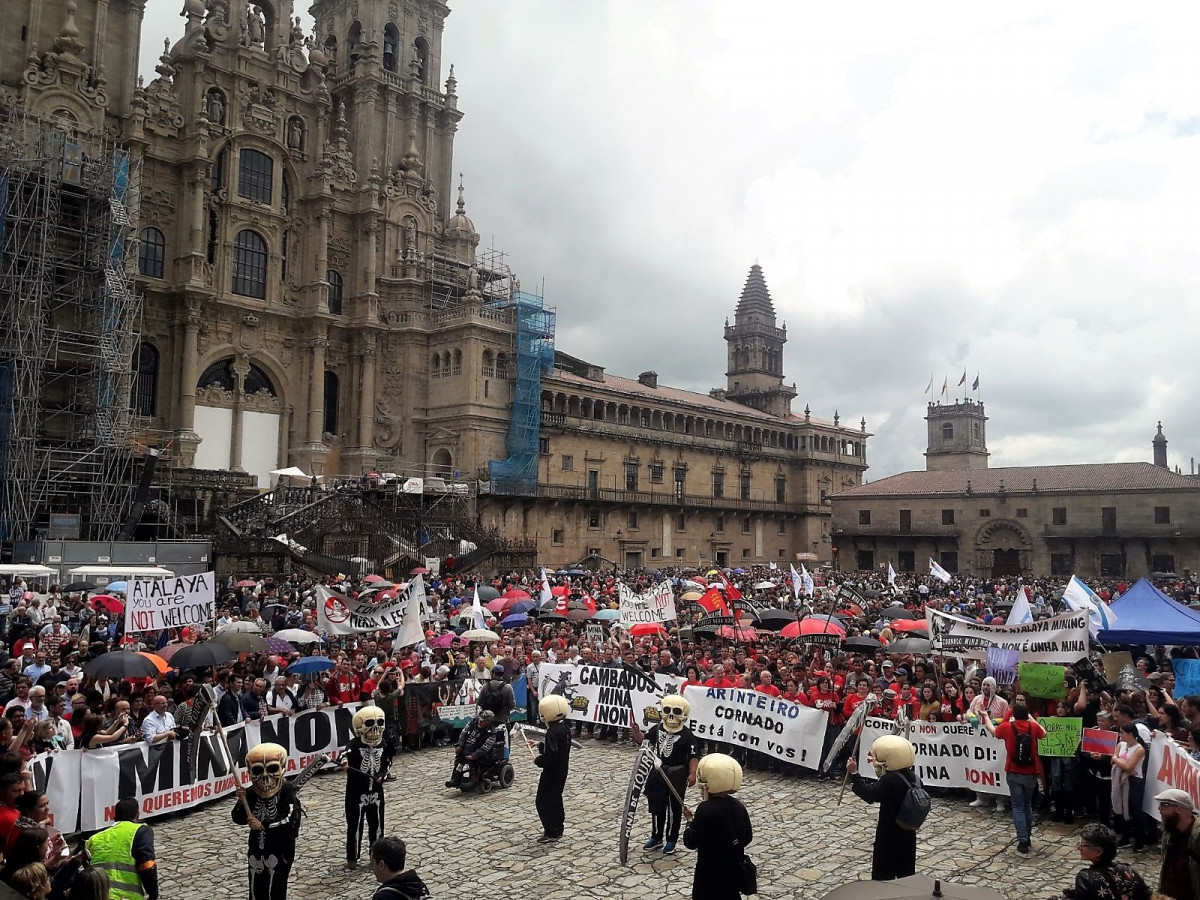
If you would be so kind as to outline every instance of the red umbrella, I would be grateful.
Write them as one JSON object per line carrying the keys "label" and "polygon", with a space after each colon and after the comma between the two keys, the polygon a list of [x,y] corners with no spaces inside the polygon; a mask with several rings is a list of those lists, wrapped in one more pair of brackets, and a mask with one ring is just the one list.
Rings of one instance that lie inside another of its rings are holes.
{"label": "red umbrella", "polygon": [[551,594],[556,597],[567,596],[570,592],[570,588],[565,585],[551,587]]}
{"label": "red umbrella", "polygon": [[368,584],[381,583],[387,580],[378,574],[370,574],[363,578],[363,582]]}
{"label": "red umbrella", "polygon": [[891,623],[890,628],[894,631],[910,632],[923,631],[928,631],[928,626],[926,620],[922,619],[917,620],[899,619]]}
{"label": "red umbrella", "polygon": [[108,594],[101,594],[93,597],[91,601],[93,608],[102,609],[106,612],[113,615],[124,613],[124,603],[116,597]]}
{"label": "red umbrella", "polygon": [[718,628],[716,634],[720,637],[735,641],[753,643],[758,642],[758,635],[754,628],[738,626],[737,627],[725,625]]}
{"label": "red umbrella", "polygon": [[800,637],[805,635],[830,634],[845,635],[845,628],[833,619],[809,617],[786,625],[779,633],[781,637],[788,639]]}
{"label": "red umbrella", "polygon": [[636,637],[651,635],[667,635],[665,627],[659,623],[639,623],[634,625],[630,629],[630,634]]}
{"label": "red umbrella", "polygon": [[502,595],[506,599],[514,599],[518,600],[523,599],[530,599],[531,595],[527,591],[513,587],[511,587]]}
{"label": "red umbrella", "polygon": [[239,589],[248,587],[252,588],[257,586],[257,582],[249,579],[245,579],[235,583],[234,587]]}
{"label": "red umbrella", "polygon": [[430,643],[430,647],[437,649],[448,649],[455,645],[461,645],[466,643],[458,635],[451,633],[446,633],[436,638]]}
{"label": "red umbrella", "polygon": [[497,598],[484,604],[484,608],[493,613],[498,613],[502,611],[507,604],[509,602],[503,598]]}
{"label": "red umbrella", "polygon": [[428,574],[429,570],[424,567],[418,566],[410,570],[410,575],[423,575]]}

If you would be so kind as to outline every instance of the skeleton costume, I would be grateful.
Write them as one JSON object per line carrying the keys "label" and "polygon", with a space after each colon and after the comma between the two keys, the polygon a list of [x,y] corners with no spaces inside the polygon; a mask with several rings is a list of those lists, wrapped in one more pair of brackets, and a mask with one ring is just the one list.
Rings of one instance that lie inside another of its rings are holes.
{"label": "skeleton costume", "polygon": [[348,867],[355,867],[361,854],[365,825],[368,835],[368,847],[384,832],[384,803],[383,782],[388,773],[396,749],[393,741],[385,736],[386,722],[383,710],[374,706],[363,706],[353,716],[353,729],[356,736],[350,740],[341,760],[346,764],[347,779],[345,799],[346,837],[346,858]]}
{"label": "skeleton costume", "polygon": [[[661,702],[662,714],[661,723],[651,727],[644,738],[650,742],[662,766],[661,770],[680,797],[684,797],[689,778],[694,772],[699,757],[697,743],[690,729],[684,724],[690,712],[690,703],[680,695],[667,695]],[[682,808],[680,801],[675,798],[660,774],[653,773],[646,783],[645,792],[652,821],[652,834],[643,849],[650,850],[662,845],[664,853],[674,853],[681,826]]]}
{"label": "skeleton costume", "polygon": [[[281,745],[263,742],[246,753],[246,763],[252,784],[246,791],[246,800],[252,815],[263,827],[249,831],[248,854],[249,900],[286,900],[289,874],[294,861],[296,842],[300,827],[301,807],[294,790],[286,781],[287,752]],[[240,799],[231,810],[232,821],[238,825],[248,825],[250,820]]]}

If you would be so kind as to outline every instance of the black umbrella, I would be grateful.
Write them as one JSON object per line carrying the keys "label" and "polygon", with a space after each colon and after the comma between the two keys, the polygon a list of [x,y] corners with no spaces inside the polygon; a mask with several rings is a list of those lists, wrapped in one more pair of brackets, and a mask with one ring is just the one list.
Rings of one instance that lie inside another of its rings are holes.
{"label": "black umbrella", "polygon": [[758,626],[767,630],[778,631],[790,623],[798,620],[796,614],[785,610],[775,609],[767,609],[760,612],[758,618]]}
{"label": "black umbrella", "polygon": [[215,636],[213,642],[221,644],[233,651],[240,652],[261,652],[269,650],[267,643],[260,634],[246,631],[235,631],[225,630]]}
{"label": "black umbrella", "polygon": [[586,576],[590,574],[588,571],[576,568],[567,570],[566,574],[572,576]]}
{"label": "black umbrella", "polygon": [[930,652],[931,644],[928,639],[916,637],[906,637],[893,642],[887,645],[887,651],[890,653],[901,654],[924,653]]}
{"label": "black umbrella", "polygon": [[883,611],[883,616],[890,616],[891,620],[904,619],[916,620],[925,618],[924,612],[918,612],[897,606],[889,607]]}
{"label": "black umbrella", "polygon": [[844,647],[851,649],[875,650],[882,647],[882,643],[876,639],[865,635],[859,635],[847,638],[844,642]]}
{"label": "black umbrella", "polygon": [[223,644],[212,642],[204,642],[183,647],[173,654],[170,661],[171,665],[179,669],[188,669],[221,665],[235,658],[235,652]]}
{"label": "black umbrella", "polygon": [[569,621],[568,617],[558,613],[544,613],[539,617],[539,621],[544,623],[549,622],[564,622]]}
{"label": "black umbrella", "polygon": [[63,592],[70,592],[93,591],[97,590],[97,586],[85,581],[76,581],[62,587]]}
{"label": "black umbrella", "polygon": [[155,677],[159,676],[159,668],[148,658],[138,653],[129,651],[112,651],[101,655],[87,662],[84,667],[85,674],[97,677],[120,678]]}

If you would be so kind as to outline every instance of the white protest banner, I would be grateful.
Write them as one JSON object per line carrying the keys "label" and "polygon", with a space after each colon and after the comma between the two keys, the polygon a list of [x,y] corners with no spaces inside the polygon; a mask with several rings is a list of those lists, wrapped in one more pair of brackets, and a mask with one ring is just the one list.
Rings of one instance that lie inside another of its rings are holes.
{"label": "white protest banner", "polygon": [[700,685],[688,685],[683,694],[691,705],[689,726],[697,737],[726,743],[754,750],[792,764],[818,770],[828,715],[825,711],[820,711],[756,691],[737,688],[711,688]]}
{"label": "white protest banner", "polygon": [[397,631],[396,646],[409,646],[425,639],[420,618],[420,607],[425,597],[425,584],[422,576],[416,575],[405,590],[372,592],[362,599],[352,598],[333,591],[323,586],[318,586],[315,593],[318,616],[318,628],[328,636],[381,631]]}
{"label": "white protest banner", "polygon": [[215,620],[215,572],[151,580],[135,579],[130,582],[125,609],[125,633],[143,632],[190,626],[203,628]]}
{"label": "white protest banner", "polygon": [[32,775],[34,789],[47,794],[52,817],[49,823],[66,835],[76,831],[80,809],[81,779],[81,761],[84,751],[68,750],[55,753],[45,753],[32,756],[28,763],[28,768]]}
{"label": "white protest banner", "polygon": [[[964,788],[983,793],[1007,795],[1008,789],[1005,777],[1006,749],[1003,741],[992,737],[980,728],[964,723],[941,723],[915,722],[910,727],[908,737],[914,748],[916,772],[926,786]],[[859,773],[865,777],[876,778],[869,756],[871,747],[878,737],[896,733],[893,720],[869,717],[864,724],[858,756]]]}
{"label": "white protest banner", "polygon": [[664,581],[652,589],[641,594],[634,594],[632,590],[623,583],[618,583],[619,605],[619,623],[627,628],[640,623],[666,623],[677,619],[673,589],[670,581]]}
{"label": "white protest banner", "polygon": [[991,626],[965,620],[927,607],[926,617],[933,648],[937,652],[985,659],[989,646],[1019,651],[1021,662],[1072,664],[1088,654],[1088,617],[1087,613],[1069,612],[1055,617],[1024,624]]}
{"label": "white protest banner", "polygon": [[1167,789],[1180,789],[1189,794],[1194,804],[1200,805],[1200,763],[1191,758],[1187,750],[1159,731],[1155,731],[1152,736],[1145,773],[1145,791],[1142,810],[1157,820],[1161,821],[1158,805],[1153,798]]}
{"label": "white protest banner", "polygon": [[[142,820],[194,807],[233,793],[237,784],[220,739],[213,732],[203,732],[198,757],[197,777],[193,780],[187,766],[185,741],[165,741],[154,744],[141,743],[81,752],[80,831],[97,831],[112,823],[117,799],[132,796],[138,798]],[[264,742],[276,742],[288,750],[288,775],[297,774],[319,754],[328,754],[345,748],[353,734],[352,721],[357,703],[320,710],[307,710],[292,716],[272,716],[258,722],[247,722],[224,729],[244,782],[248,784],[243,763],[247,750]]]}
{"label": "white protest banner", "polygon": [[[635,715],[641,727],[647,727],[656,721],[658,701],[666,694],[675,692],[679,678],[662,676],[650,677],[624,667],[582,666],[543,664],[540,669],[541,682],[537,695],[542,698],[554,694],[565,696],[570,706],[569,719],[625,727],[630,725],[631,712]],[[655,708],[655,712],[647,715],[647,708]]]}

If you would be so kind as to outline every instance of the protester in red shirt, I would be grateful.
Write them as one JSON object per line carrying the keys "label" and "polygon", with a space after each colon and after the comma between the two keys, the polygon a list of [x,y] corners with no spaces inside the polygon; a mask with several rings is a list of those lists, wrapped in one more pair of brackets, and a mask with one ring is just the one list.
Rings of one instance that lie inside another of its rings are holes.
{"label": "protester in red shirt", "polygon": [[16,801],[26,790],[25,780],[20,773],[10,773],[0,777],[0,847],[7,847],[14,826],[20,814],[16,806]]}
{"label": "protester in red shirt", "polygon": [[776,698],[781,697],[781,692],[779,688],[773,684],[771,673],[765,669],[759,676],[759,683],[755,685],[754,689],[759,692],[763,693]]}
{"label": "protester in red shirt", "polygon": [[856,689],[855,693],[848,694],[844,700],[842,710],[843,715],[847,720],[851,717],[858,706],[870,697],[870,680],[863,675],[856,680]]}
{"label": "protester in red shirt", "polygon": [[330,702],[336,704],[355,702],[359,699],[361,692],[361,683],[357,676],[351,672],[344,657],[338,663],[326,686],[326,693]]}
{"label": "protester in red shirt", "polygon": [[1005,742],[1007,757],[1005,769],[1009,790],[1013,820],[1018,840],[1018,853],[1027,854],[1031,851],[1031,833],[1033,822],[1032,800],[1037,789],[1041,769],[1037,742],[1046,735],[1045,729],[1035,719],[1031,718],[1026,703],[1017,700],[1012,706],[1012,719],[995,725],[985,709],[982,722],[989,733]]}
{"label": "protester in red shirt", "polygon": [[838,694],[833,688],[832,681],[828,675],[823,674],[818,676],[816,684],[808,693],[809,705],[819,710],[824,710],[829,714],[828,726],[840,728],[844,724],[843,707],[841,699]]}
{"label": "protester in red shirt", "polygon": [[726,677],[726,670],[723,664],[719,663],[713,666],[712,672],[712,676],[704,682],[704,686],[714,688],[734,688],[738,686],[738,680]]}

